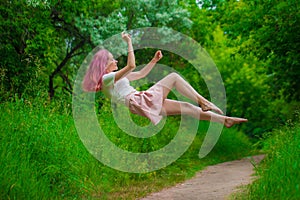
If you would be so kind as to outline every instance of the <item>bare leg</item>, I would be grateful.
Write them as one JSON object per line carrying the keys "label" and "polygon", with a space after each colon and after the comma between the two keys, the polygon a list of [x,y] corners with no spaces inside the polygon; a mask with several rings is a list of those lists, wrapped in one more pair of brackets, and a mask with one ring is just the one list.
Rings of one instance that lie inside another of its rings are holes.
{"label": "bare leg", "polygon": [[171,89],[175,87],[178,92],[179,92],[186,97],[199,104],[203,111],[207,111],[211,110],[216,112],[220,114],[223,114],[222,110],[220,110],[217,106],[210,102],[202,96],[187,82],[179,75],[176,73],[170,73],[169,75],[164,78],[160,81],[157,83],[164,87],[164,99],[166,99]]}
{"label": "bare leg", "polygon": [[230,117],[217,114],[209,111],[207,112],[203,112],[202,109],[196,106],[186,102],[177,101],[168,99],[165,99],[165,100],[163,104],[162,115],[168,116],[169,115],[188,115],[195,118],[200,120],[211,121],[223,124],[228,128],[232,127],[233,125],[245,122],[249,121],[248,120],[243,118]]}

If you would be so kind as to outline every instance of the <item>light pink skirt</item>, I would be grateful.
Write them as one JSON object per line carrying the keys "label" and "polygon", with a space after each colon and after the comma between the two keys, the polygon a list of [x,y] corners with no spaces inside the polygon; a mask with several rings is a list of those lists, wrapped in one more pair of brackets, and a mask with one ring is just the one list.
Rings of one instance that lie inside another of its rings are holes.
{"label": "light pink skirt", "polygon": [[126,104],[131,112],[138,115],[146,117],[155,125],[156,125],[161,121],[162,117],[161,113],[163,100],[163,87],[157,84],[145,91],[139,91],[132,93],[127,96],[125,100]]}

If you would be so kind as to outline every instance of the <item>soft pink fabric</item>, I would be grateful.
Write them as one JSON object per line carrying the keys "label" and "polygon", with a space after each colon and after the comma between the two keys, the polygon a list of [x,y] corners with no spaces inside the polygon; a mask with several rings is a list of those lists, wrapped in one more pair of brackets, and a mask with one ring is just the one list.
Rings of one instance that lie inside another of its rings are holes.
{"label": "soft pink fabric", "polygon": [[130,111],[134,114],[138,114],[138,115],[146,117],[151,120],[151,122],[155,125],[156,125],[161,121],[162,117],[162,115],[160,115],[162,107],[163,99],[163,88],[159,85],[154,85],[146,91],[143,91],[139,92],[139,91],[129,94],[126,98],[126,104],[129,108]]}

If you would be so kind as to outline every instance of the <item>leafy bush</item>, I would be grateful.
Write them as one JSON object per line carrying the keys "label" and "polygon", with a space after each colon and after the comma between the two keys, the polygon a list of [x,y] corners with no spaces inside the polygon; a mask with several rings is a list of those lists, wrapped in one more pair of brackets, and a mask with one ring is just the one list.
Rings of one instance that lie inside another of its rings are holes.
{"label": "leafy bush", "polygon": [[295,199],[295,200],[300,198],[300,189],[299,185],[300,175],[299,171],[300,165],[300,156],[299,152],[300,142],[300,124],[298,124],[294,127],[287,126],[277,130],[270,133],[269,138],[264,143],[264,147],[267,154],[266,158],[257,170],[258,178],[253,184],[249,186],[247,195],[247,199]]}

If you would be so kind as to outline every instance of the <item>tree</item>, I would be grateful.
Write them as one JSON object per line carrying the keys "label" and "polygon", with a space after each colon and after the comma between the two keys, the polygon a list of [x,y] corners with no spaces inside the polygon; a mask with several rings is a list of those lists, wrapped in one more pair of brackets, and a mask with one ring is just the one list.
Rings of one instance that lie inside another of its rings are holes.
{"label": "tree", "polygon": [[183,31],[189,29],[191,22],[188,18],[189,14],[182,3],[175,1],[166,1],[150,0],[146,2],[129,0],[112,2],[107,0],[99,1],[85,1],[57,0],[53,1],[41,0],[25,0],[20,1],[1,1],[1,20],[0,24],[1,34],[1,44],[0,51],[3,56],[1,63],[1,90],[3,94],[5,92],[12,96],[17,93],[20,97],[25,93],[31,96],[35,96],[38,90],[44,90],[48,87],[50,99],[55,96],[55,92],[60,91],[70,93],[72,92],[72,77],[80,65],[78,60],[83,60],[84,56],[96,46],[100,44],[107,38],[115,34],[125,30],[150,26],[166,26]]}
{"label": "tree", "polygon": [[[63,18],[56,9],[56,5],[48,4],[44,7],[36,1],[36,4],[29,4],[31,1],[1,1],[1,31],[2,35],[0,43],[5,44],[1,48],[3,59],[1,63],[1,67],[5,74],[2,80],[2,90],[9,91],[11,95],[18,94],[18,96],[26,94],[33,97],[40,90],[45,90],[47,87],[47,77],[49,77],[49,91],[50,97],[54,97],[53,80],[54,76],[59,73],[61,69],[79,48],[87,37],[79,34],[75,27]],[[65,54],[65,58],[61,58]]]}
{"label": "tree", "polygon": [[300,20],[299,3],[297,0],[285,1],[276,0],[272,1],[258,0],[251,1],[232,1],[222,4],[222,9],[224,13],[222,17],[220,17],[223,28],[227,35],[239,42],[241,47],[239,51],[246,56],[250,52],[254,54],[260,59],[267,61],[270,60],[270,65],[266,68],[269,76],[269,82],[272,89],[274,98],[279,98],[282,94],[288,101],[293,100],[300,100],[300,78],[299,80],[300,72],[300,55],[299,51],[300,47],[300,27],[299,18]]}

